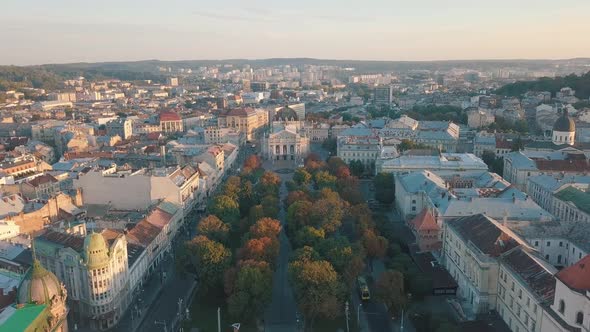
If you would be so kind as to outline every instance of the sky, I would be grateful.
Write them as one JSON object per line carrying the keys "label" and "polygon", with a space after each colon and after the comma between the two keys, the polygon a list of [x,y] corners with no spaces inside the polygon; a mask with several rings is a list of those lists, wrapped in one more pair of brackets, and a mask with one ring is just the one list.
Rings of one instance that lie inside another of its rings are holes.
{"label": "sky", "polygon": [[525,59],[560,59],[589,56],[590,0],[363,0],[104,0],[98,1],[76,0],[2,0],[0,15],[0,65],[23,65],[53,63],[120,61],[155,59],[170,60],[308,57],[326,59],[390,60]]}

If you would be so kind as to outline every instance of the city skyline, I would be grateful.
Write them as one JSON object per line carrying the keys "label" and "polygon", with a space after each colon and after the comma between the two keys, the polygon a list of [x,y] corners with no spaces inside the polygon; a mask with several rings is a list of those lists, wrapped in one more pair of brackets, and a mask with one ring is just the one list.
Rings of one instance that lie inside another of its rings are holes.
{"label": "city skyline", "polygon": [[174,60],[294,58],[299,57],[344,60],[375,60],[408,61],[498,59],[566,59],[590,56],[590,45],[579,42],[578,32],[590,30],[590,23],[583,17],[590,9],[590,3],[579,0],[564,1],[557,9],[552,2],[527,0],[516,3],[504,0],[483,4],[462,0],[448,1],[443,4],[429,0],[409,4],[398,1],[372,1],[360,6],[344,1],[324,1],[320,4],[303,0],[296,4],[276,3],[265,0],[250,2],[247,6],[238,1],[225,0],[197,5],[184,0],[171,1],[164,4],[153,1],[104,1],[99,4],[56,0],[50,4],[35,0],[6,3],[0,17],[0,36],[5,42],[5,52],[0,53],[0,64],[29,65],[51,63],[129,61],[152,59]]}

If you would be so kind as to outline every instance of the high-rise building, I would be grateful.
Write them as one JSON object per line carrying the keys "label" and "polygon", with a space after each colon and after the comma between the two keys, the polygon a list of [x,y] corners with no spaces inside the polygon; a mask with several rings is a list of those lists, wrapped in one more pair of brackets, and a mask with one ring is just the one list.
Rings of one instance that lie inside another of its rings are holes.
{"label": "high-rise building", "polygon": [[170,86],[178,86],[179,84],[178,78],[176,77],[168,77],[167,80],[167,85]]}
{"label": "high-rise building", "polygon": [[379,86],[375,88],[374,93],[374,103],[377,104],[385,104],[390,105],[393,101],[393,87],[391,86]]}

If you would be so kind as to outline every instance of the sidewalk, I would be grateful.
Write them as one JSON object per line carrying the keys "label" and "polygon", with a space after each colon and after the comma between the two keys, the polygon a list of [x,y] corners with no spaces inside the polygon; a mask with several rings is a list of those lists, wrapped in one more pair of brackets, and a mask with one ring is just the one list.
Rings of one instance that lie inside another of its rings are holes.
{"label": "sidewalk", "polygon": [[[146,318],[149,312],[150,307],[154,304],[162,292],[164,288],[174,278],[168,278],[163,284],[161,281],[161,276],[159,268],[158,270],[154,271],[148,282],[144,284],[141,291],[141,295],[137,297],[131,304],[129,309],[116,327],[115,327],[110,331],[119,332],[135,332]],[[168,276],[171,276],[174,268],[174,264],[171,264],[172,260],[164,260],[163,263]],[[140,314],[139,318],[134,312],[134,309],[137,305]]]}

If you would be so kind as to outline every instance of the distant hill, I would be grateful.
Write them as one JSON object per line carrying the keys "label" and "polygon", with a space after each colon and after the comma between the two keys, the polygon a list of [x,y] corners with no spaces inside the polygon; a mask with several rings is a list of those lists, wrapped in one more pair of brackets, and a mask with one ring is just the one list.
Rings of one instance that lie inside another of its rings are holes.
{"label": "distant hill", "polygon": [[574,75],[570,75],[562,77],[550,78],[543,78],[533,81],[521,81],[505,85],[495,91],[498,95],[512,96],[520,96],[529,91],[550,91],[553,97],[562,87],[570,87],[576,91],[576,97],[583,99],[588,99],[590,96],[590,72],[580,76]]}
{"label": "distant hill", "polygon": [[[322,65],[354,68],[356,73],[364,73],[395,72],[404,73],[415,70],[449,70],[457,67],[482,71],[491,71],[500,68],[526,68],[530,70],[543,70],[558,65],[562,68],[573,66],[590,65],[590,59],[586,58],[559,60],[456,60],[448,61],[376,61],[354,60],[338,60],[303,58],[272,58],[255,60],[239,59],[213,60],[193,60],[171,61],[151,60],[118,62],[51,64],[21,67],[15,66],[0,66],[0,90],[10,88],[17,88],[21,86],[30,86],[49,89],[57,88],[60,82],[66,79],[82,76],[91,79],[114,78],[124,80],[142,80],[149,79],[156,82],[163,82],[165,75],[158,70],[159,67],[170,67],[174,69],[185,68],[196,69],[203,66],[226,64],[238,67],[249,65],[255,68],[270,66],[290,65],[300,67],[307,65]],[[233,69],[221,67],[221,71]]]}

